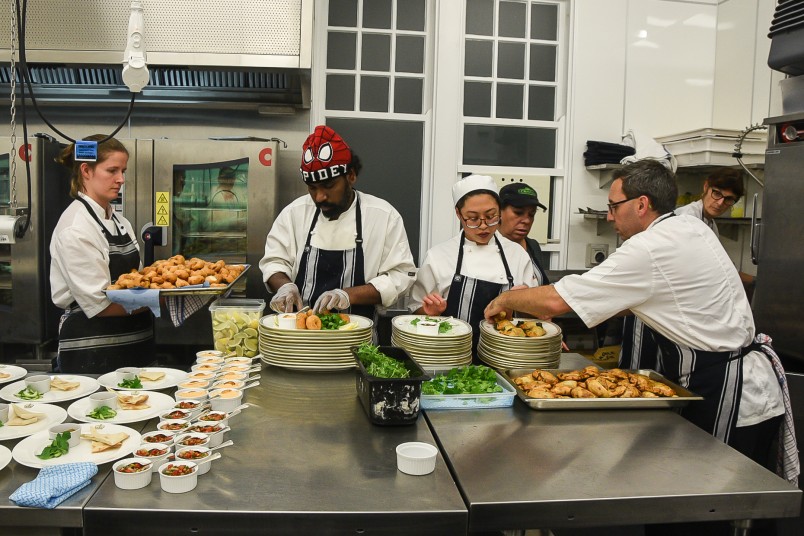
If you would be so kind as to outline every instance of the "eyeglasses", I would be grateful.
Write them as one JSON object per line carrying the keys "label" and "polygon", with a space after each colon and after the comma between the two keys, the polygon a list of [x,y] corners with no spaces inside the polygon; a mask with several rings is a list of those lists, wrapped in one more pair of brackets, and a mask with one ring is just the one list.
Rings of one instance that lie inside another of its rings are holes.
{"label": "eyeglasses", "polygon": [[733,206],[738,200],[738,198],[734,196],[724,196],[722,192],[715,188],[710,188],[712,197],[715,201],[723,200],[723,203],[728,206]]}
{"label": "eyeglasses", "polygon": [[640,198],[639,197],[636,197],[632,198],[627,198],[623,200],[616,202],[607,204],[609,213],[613,215],[614,213],[614,209],[618,206],[629,201],[636,199]]}
{"label": "eyeglasses", "polygon": [[487,227],[492,227],[498,225],[500,222],[500,215],[493,215],[495,216],[480,218],[476,217],[468,218],[461,217],[465,223],[466,227],[472,229],[476,229],[480,227],[484,222]]}

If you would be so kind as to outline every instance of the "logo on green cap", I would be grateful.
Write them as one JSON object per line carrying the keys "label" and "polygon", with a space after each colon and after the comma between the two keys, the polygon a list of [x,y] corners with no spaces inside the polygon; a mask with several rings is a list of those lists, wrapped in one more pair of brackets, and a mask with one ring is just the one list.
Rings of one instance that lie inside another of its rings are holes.
{"label": "logo on green cap", "polygon": [[528,186],[523,186],[517,190],[517,193],[530,196],[537,197],[535,190]]}

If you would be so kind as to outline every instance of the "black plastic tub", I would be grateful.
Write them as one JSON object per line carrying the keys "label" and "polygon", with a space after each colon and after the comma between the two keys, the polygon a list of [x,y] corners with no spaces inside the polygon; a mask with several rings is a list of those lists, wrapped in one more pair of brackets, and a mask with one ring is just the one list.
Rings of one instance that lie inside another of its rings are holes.
{"label": "black plastic tub", "polygon": [[376,377],[368,374],[364,365],[357,354],[357,347],[351,348],[357,366],[356,371],[356,388],[357,394],[369,419],[373,424],[394,426],[412,424],[417,420],[420,411],[421,383],[430,379],[421,366],[412,359],[405,349],[392,346],[377,346],[378,350],[389,357],[401,362],[410,372],[410,377],[402,379]]}

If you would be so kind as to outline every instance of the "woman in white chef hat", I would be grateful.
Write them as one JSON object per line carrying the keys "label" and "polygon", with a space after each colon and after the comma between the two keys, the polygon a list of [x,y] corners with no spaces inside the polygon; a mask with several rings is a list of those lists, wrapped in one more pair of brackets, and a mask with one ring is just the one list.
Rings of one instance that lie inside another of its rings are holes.
{"label": "woman in white chef hat", "polygon": [[445,315],[459,318],[469,323],[473,330],[473,355],[479,336],[479,323],[483,318],[483,312],[486,305],[501,292],[517,286],[539,286],[539,280],[529,257],[523,248],[498,233],[501,212],[497,185],[491,177],[482,175],[471,175],[455,183],[452,190],[455,212],[461,224],[461,234],[430,249],[426,254],[411,292],[411,309],[414,313],[435,316]]}

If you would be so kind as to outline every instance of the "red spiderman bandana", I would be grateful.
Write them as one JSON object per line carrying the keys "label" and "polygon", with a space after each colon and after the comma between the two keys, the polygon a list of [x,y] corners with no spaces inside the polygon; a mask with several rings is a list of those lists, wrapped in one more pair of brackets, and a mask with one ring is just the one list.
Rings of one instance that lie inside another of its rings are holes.
{"label": "red spiderman bandana", "polygon": [[346,175],[352,156],[350,148],[340,136],[328,126],[320,125],[315,128],[313,133],[309,135],[304,144],[300,170],[302,179],[307,185]]}

